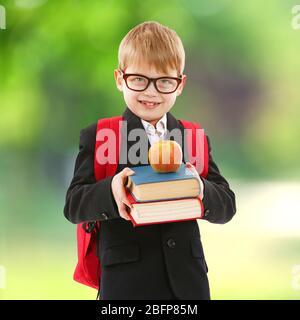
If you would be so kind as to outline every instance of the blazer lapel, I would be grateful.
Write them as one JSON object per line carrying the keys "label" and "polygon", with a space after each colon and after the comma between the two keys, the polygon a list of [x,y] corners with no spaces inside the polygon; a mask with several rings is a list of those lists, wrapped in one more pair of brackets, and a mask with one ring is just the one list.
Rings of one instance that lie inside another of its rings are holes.
{"label": "blazer lapel", "polygon": [[[137,116],[127,107],[124,112],[122,116],[124,121],[126,121],[126,126],[123,126],[121,130],[121,138],[122,136],[121,144],[120,157],[118,169],[117,171],[121,171],[126,167],[130,167],[142,165],[148,165],[148,151],[150,147],[150,143],[146,132],[140,118]],[[132,153],[131,157],[135,155],[142,161],[133,164],[129,156],[129,151]],[[135,130],[139,128],[139,132],[137,132],[138,137],[135,135],[133,130]],[[140,150],[139,145],[144,151],[141,158]],[[135,152],[135,147],[137,149]]]}

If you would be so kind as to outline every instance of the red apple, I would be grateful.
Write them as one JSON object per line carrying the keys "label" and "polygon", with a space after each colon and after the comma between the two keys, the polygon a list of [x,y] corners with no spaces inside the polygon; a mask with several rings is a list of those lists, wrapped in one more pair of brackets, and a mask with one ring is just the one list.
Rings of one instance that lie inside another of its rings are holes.
{"label": "red apple", "polygon": [[149,150],[148,156],[149,158],[149,162],[154,171],[161,173],[176,172],[180,166],[182,162],[182,150],[180,146],[176,141],[170,140],[160,140],[157,142],[153,143]]}

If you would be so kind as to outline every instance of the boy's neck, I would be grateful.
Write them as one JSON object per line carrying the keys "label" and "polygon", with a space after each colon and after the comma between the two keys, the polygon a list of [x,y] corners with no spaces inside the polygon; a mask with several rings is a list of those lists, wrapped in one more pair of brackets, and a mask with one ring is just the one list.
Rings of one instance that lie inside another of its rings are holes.
{"label": "boy's neck", "polygon": [[158,120],[148,121],[148,122],[154,126],[156,129],[156,124],[158,123],[159,119]]}
{"label": "boy's neck", "polygon": [[146,121],[152,125],[156,128],[157,123],[162,119],[164,119],[162,118],[166,115],[162,116],[161,118],[154,120],[150,121],[144,120]]}

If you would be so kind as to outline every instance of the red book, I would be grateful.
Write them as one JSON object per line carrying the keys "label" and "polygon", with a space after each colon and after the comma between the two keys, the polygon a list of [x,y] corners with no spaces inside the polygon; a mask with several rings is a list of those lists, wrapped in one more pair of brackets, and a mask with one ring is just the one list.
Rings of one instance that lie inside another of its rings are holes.
{"label": "red book", "polygon": [[127,188],[126,194],[128,199],[130,203],[133,207],[132,209],[128,208],[128,213],[132,223],[134,227],[138,226],[156,224],[176,222],[199,219],[203,217],[204,207],[203,209],[203,204],[199,196],[191,198],[192,197],[181,199],[160,200],[149,202],[136,202],[134,198]]}

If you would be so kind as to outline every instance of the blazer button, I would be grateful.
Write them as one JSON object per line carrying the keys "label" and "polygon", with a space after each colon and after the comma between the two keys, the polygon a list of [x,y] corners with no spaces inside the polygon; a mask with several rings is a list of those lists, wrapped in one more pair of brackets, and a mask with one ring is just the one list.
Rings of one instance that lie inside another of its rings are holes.
{"label": "blazer button", "polygon": [[102,213],[101,215],[104,220],[107,220],[108,218],[107,214],[106,213]]}
{"label": "blazer button", "polygon": [[172,238],[168,240],[167,243],[168,247],[173,248],[175,247],[176,243],[174,240],[174,238],[173,240]]}
{"label": "blazer button", "polygon": [[209,208],[208,210],[207,208],[204,212],[204,215],[207,216],[208,216],[208,215],[210,212]]}

